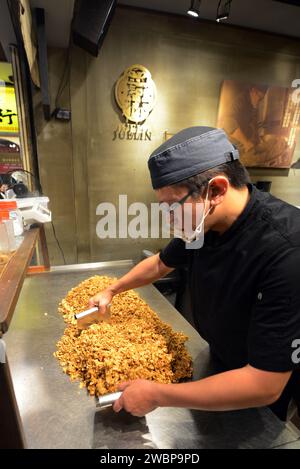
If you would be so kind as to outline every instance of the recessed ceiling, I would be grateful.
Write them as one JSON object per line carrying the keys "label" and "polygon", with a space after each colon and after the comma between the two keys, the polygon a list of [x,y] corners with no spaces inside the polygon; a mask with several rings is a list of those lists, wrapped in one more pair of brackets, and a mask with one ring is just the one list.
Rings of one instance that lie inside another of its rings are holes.
{"label": "recessed ceiling", "polygon": [[[295,4],[288,4],[282,0],[282,2],[271,0],[232,0],[230,16],[226,23],[285,35],[300,37],[300,7]],[[119,4],[132,6],[160,11],[174,13],[187,16],[186,12],[192,2],[189,0],[119,0]],[[215,21],[217,8],[219,0],[202,0],[200,10],[200,18]],[[190,17],[190,21],[199,21],[197,19]]]}
{"label": "recessed ceiling", "polygon": [[[300,38],[300,7],[295,4],[300,4],[300,0],[232,0],[230,15],[226,23],[259,30],[296,37]],[[45,9],[46,29],[48,46],[57,47],[67,47],[68,44],[74,5],[74,0],[29,0],[32,8],[39,7]],[[199,21],[199,20],[188,16],[186,13],[190,5],[190,0],[119,0],[117,4],[143,8],[168,13],[174,13],[187,17],[192,21]],[[9,18],[7,6],[7,0],[0,0],[0,40],[7,56],[8,52],[8,44],[15,41],[13,30]],[[201,2],[199,27],[201,23],[201,18],[207,20],[215,21],[217,8],[219,0],[202,0]]]}

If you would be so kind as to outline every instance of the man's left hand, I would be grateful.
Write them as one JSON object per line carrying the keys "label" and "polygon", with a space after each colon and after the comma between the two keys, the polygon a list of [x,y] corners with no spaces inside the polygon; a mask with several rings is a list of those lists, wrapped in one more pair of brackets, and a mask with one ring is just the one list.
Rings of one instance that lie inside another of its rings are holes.
{"label": "man's left hand", "polygon": [[158,405],[158,396],[160,384],[142,379],[135,380],[123,383],[119,386],[119,390],[123,392],[121,396],[114,404],[113,409],[116,413],[123,409],[135,416],[141,417],[154,410]]}

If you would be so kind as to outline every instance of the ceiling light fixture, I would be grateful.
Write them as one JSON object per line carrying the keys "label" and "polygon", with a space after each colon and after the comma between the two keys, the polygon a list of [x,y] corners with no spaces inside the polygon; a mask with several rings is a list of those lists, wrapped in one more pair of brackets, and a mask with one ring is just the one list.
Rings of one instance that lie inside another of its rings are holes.
{"label": "ceiling light fixture", "polygon": [[200,8],[201,0],[192,0],[191,3],[191,5],[187,12],[190,16],[197,17],[199,17],[200,13]]}
{"label": "ceiling light fixture", "polygon": [[218,4],[216,20],[218,22],[220,22],[228,19],[230,12],[231,4],[232,0],[219,0],[219,4]]}

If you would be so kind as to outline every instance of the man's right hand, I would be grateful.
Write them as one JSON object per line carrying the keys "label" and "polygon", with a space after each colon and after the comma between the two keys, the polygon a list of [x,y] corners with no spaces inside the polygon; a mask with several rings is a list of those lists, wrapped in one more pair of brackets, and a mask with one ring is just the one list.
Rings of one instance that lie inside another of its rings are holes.
{"label": "man's right hand", "polygon": [[99,310],[99,313],[104,315],[108,306],[111,302],[114,295],[113,294],[111,290],[107,289],[103,291],[90,298],[89,303],[89,307],[91,308],[96,306]]}
{"label": "man's right hand", "polygon": [[92,297],[89,301],[89,307],[98,307],[100,315],[105,315],[107,307],[111,302],[113,297],[116,295],[134,288],[140,287],[149,284],[173,271],[175,269],[166,266],[160,259],[159,254],[156,254],[144,260],[135,266],[126,274],[109,287],[101,292]]}

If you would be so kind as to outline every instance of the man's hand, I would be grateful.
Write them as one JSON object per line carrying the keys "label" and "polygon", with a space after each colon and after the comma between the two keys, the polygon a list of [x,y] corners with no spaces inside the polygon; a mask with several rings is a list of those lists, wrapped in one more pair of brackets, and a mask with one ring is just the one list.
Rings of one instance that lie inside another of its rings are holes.
{"label": "man's hand", "polygon": [[137,380],[131,381],[123,383],[119,386],[119,390],[123,392],[122,396],[114,403],[113,410],[118,413],[122,409],[137,417],[141,417],[154,410],[158,405],[157,401],[160,384],[142,379]]}
{"label": "man's hand", "polygon": [[114,295],[112,291],[110,289],[106,289],[92,297],[89,301],[89,307],[91,308],[96,306],[99,310],[99,313],[104,315],[106,313],[106,309],[107,307],[111,302]]}

